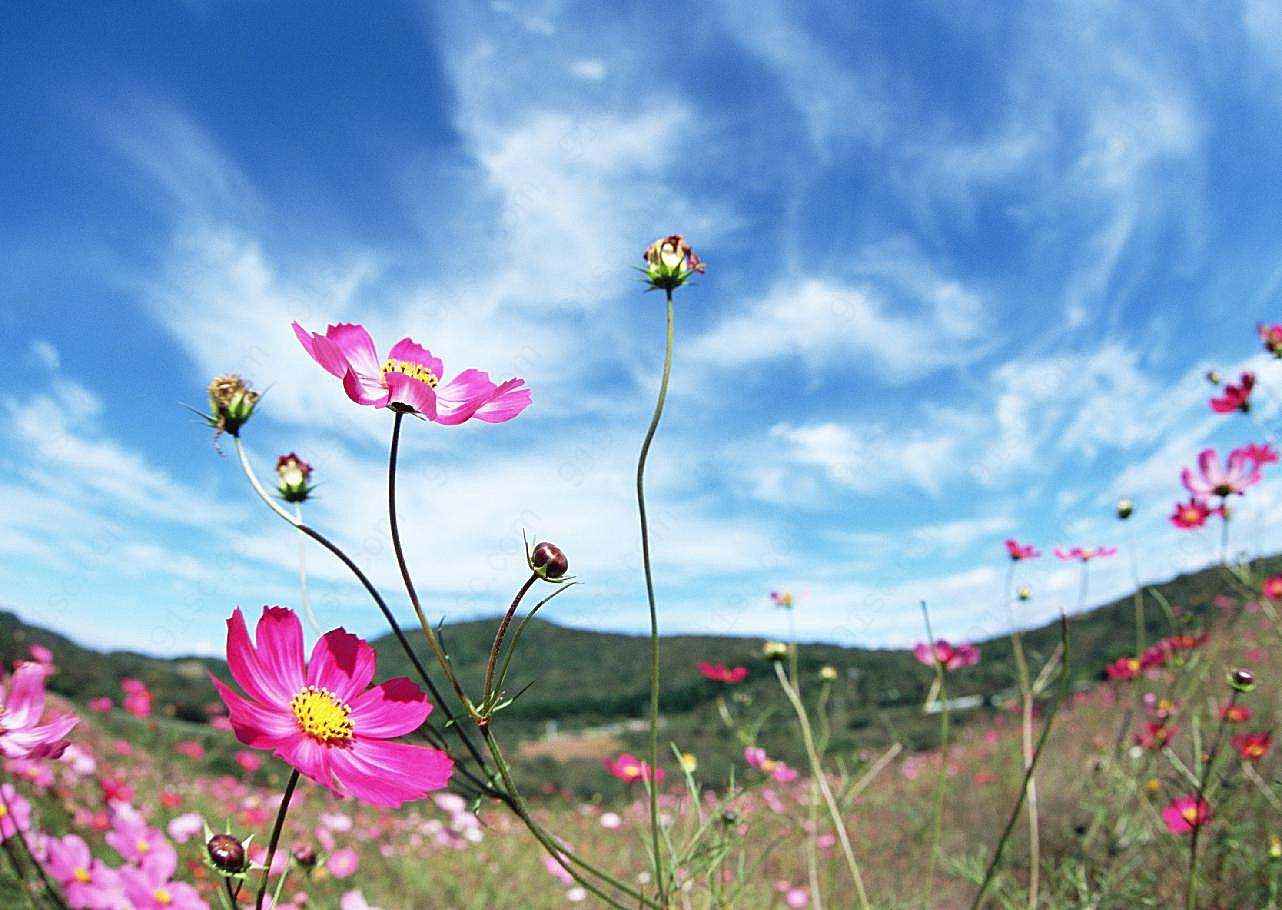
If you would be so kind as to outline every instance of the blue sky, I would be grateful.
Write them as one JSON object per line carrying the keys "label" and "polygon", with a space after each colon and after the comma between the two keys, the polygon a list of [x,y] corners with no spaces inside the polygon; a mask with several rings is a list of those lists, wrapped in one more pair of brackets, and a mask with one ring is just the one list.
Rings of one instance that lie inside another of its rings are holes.
{"label": "blue sky", "polygon": [[[662,297],[644,294],[633,269],[654,237],[680,230],[709,265],[696,287],[678,291],[673,392],[650,460],[649,486],[662,630],[782,636],[788,626],[767,592],[805,591],[793,618],[801,638],[897,647],[920,638],[918,599],[928,599],[939,635],[974,639],[1005,630],[1003,537],[1035,542],[1049,554],[1018,573],[1035,591],[1016,619],[1031,626],[1076,605],[1078,569],[1048,556],[1054,546],[1132,543],[1143,578],[1162,579],[1215,558],[1219,531],[1181,535],[1167,524],[1182,467],[1205,445],[1232,446],[1263,436],[1246,418],[1211,415],[1204,371],[1261,370],[1260,418],[1273,420],[1279,372],[1258,349],[1254,324],[1282,319],[1282,14],[1274,3],[713,3],[667,6],[554,2],[457,4],[270,4],[192,0],[182,3],[4,5],[0,196],[0,602],[90,644],[160,653],[217,652],[232,607],[298,603],[296,537],[251,496],[232,457],[220,457],[179,401],[199,405],[212,375],[239,370],[269,394],[244,436],[261,475],[291,448],[315,466],[321,486],[305,515],[366,565],[389,597],[404,603],[384,533],[385,464],[391,414],[354,405],[300,348],[288,325],[363,322],[383,350],[407,334],[443,358],[449,375],[470,366],[527,380],[535,405],[509,424],[407,427],[400,496],[409,558],[434,619],[496,614],[523,579],[521,529],[563,546],[582,585],[553,603],[548,619],[611,631],[647,628],[632,475],[663,359]],[[321,624],[378,634],[381,621],[342,567],[313,547],[306,556]],[[1234,520],[1233,545],[1258,553],[1282,548],[1271,481],[1246,496]],[[1126,556],[1092,566],[1091,602],[1129,590]],[[1138,503],[1126,535],[1112,514],[1119,494]]]}

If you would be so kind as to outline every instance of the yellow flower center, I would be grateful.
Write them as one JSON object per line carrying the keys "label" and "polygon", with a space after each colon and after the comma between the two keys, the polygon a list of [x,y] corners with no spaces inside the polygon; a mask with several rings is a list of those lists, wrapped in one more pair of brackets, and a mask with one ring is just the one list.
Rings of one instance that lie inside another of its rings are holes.
{"label": "yellow flower center", "polygon": [[172,897],[168,890],[162,887],[156,889],[153,893],[153,897],[156,902],[163,905],[168,905],[172,903]]}
{"label": "yellow flower center", "polygon": [[1246,752],[1248,757],[1253,758],[1261,758],[1265,753],[1265,749],[1261,744],[1256,743],[1248,745]]}
{"label": "yellow flower center", "polygon": [[382,366],[382,372],[385,377],[388,372],[396,372],[404,374],[425,383],[430,387],[434,388],[438,385],[439,379],[429,368],[422,364],[411,361],[397,360],[389,358]]}
{"label": "yellow flower center", "polygon": [[8,809],[4,804],[0,803],[0,819],[8,815]]}
{"label": "yellow flower center", "polygon": [[74,871],[73,875],[76,880],[82,883],[90,882],[91,876],[88,870],[82,867],[78,867]]}
{"label": "yellow flower center", "polygon": [[1181,813],[1183,818],[1190,823],[1196,823],[1198,816],[1198,811],[1196,806],[1187,806]]}
{"label": "yellow flower center", "polygon": [[1139,670],[1141,666],[1141,662],[1137,659],[1132,657],[1127,660],[1127,667],[1129,671],[1134,672]]}
{"label": "yellow flower center", "polygon": [[339,701],[329,689],[308,685],[290,700],[290,707],[297,719],[301,730],[321,744],[328,745],[347,742],[353,737],[353,727],[350,717],[351,707]]}
{"label": "yellow flower center", "polygon": [[150,844],[145,840],[140,838],[136,842],[135,847],[138,852],[144,854],[148,853],[150,850]]}
{"label": "yellow flower center", "polygon": [[1095,552],[1094,548],[1090,547],[1086,547],[1081,549],[1081,558],[1084,560],[1089,560],[1094,556]]}

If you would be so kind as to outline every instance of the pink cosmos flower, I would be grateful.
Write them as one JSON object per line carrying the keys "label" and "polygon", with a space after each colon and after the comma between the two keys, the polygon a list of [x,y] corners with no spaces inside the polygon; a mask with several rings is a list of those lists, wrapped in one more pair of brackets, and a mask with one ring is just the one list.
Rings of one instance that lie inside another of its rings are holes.
{"label": "pink cosmos flower", "polygon": [[141,680],[125,678],[121,682],[121,686],[126,695],[122,704],[124,709],[129,713],[140,718],[147,718],[152,712],[152,694],[145,684]]}
{"label": "pink cosmos flower", "polygon": [[334,878],[345,878],[355,874],[359,867],[359,857],[355,850],[345,847],[332,852],[326,861],[326,869]]}
{"label": "pink cosmos flower", "polygon": [[1221,469],[1215,448],[1206,448],[1198,456],[1200,477],[1194,475],[1191,469],[1185,467],[1181,474],[1181,480],[1186,489],[1195,497],[1217,496],[1222,498],[1234,494],[1243,494],[1246,488],[1261,480],[1260,462],[1252,458],[1245,449],[1239,448],[1231,452],[1223,469]]}
{"label": "pink cosmos flower", "polygon": [[1138,676],[1143,667],[1141,660],[1134,657],[1122,656],[1106,666],[1107,676],[1111,679],[1129,680]]}
{"label": "pink cosmos flower", "polygon": [[475,369],[467,369],[443,385],[443,362],[407,337],[392,346],[387,358],[380,361],[372,339],[363,326],[354,324],[329,325],[324,335],[306,332],[298,323],[293,323],[294,332],[308,354],[327,371],[341,379],[348,397],[359,404],[410,411],[443,425],[458,425],[472,418],[493,423],[513,419],[531,403],[530,391],[522,387],[525,381],[516,377],[496,386],[486,373]]}
{"label": "pink cosmos flower", "polygon": [[1271,736],[1266,732],[1238,734],[1231,737],[1230,741],[1232,746],[1245,761],[1259,761],[1266,753],[1271,745]]}
{"label": "pink cosmos flower", "polygon": [[177,855],[171,851],[167,856],[151,858],[139,866],[122,866],[118,872],[119,879],[129,906],[136,910],[209,910],[207,903],[201,899],[196,888],[189,884],[172,880],[177,864]]}
{"label": "pink cosmos flower", "polygon": [[1182,529],[1195,529],[1203,527],[1212,514],[1219,514],[1223,517],[1224,511],[1223,506],[1214,508],[1209,507],[1205,501],[1197,497],[1192,497],[1188,503],[1175,502],[1174,512],[1170,517],[1171,523],[1176,527]]}
{"label": "pink cosmos flower", "polygon": [[1262,323],[1257,326],[1257,331],[1266,350],[1276,358],[1282,358],[1282,324],[1266,325]]}
{"label": "pink cosmos flower", "polygon": [[110,714],[114,708],[113,700],[110,697],[102,696],[90,698],[86,705],[91,712],[101,714]]}
{"label": "pink cosmos flower", "polygon": [[748,671],[746,667],[739,666],[731,669],[724,664],[713,665],[706,662],[698,662],[697,667],[703,676],[711,681],[729,684],[739,683],[748,676]]}
{"label": "pink cosmos flower", "polygon": [[343,893],[340,902],[340,910],[380,910],[382,909],[368,904],[361,891],[356,889]]}
{"label": "pink cosmos flower", "polygon": [[763,748],[754,746],[746,746],[744,752],[744,757],[747,764],[767,774],[778,783],[788,783],[796,779],[798,775],[797,771],[784,763],[774,759],[770,759]]}
{"label": "pink cosmos flower", "polygon": [[11,783],[0,784],[0,843],[15,836],[18,831],[26,832],[30,830],[31,814],[31,807],[28,801],[18,793]]}
{"label": "pink cosmos flower", "polygon": [[1252,715],[1249,706],[1232,703],[1221,706],[1218,710],[1219,717],[1226,722],[1239,723],[1248,721]]}
{"label": "pink cosmos flower", "polygon": [[164,857],[167,863],[171,854],[176,865],[176,852],[161,830],[147,825],[140,811],[127,803],[118,803],[112,807],[111,822],[112,828],[104,837],[107,843],[128,861],[139,864],[158,857]]}
{"label": "pink cosmos flower", "polygon": [[18,663],[6,682],[0,668],[0,754],[7,758],[33,758],[58,757],[66,746],[65,736],[78,722],[79,718],[72,714],[52,715],[47,723],[41,724],[45,699],[44,683],[46,675],[43,665],[26,661]]}
{"label": "pink cosmos flower", "polygon": [[251,774],[257,771],[261,766],[262,760],[260,756],[252,752],[242,750],[235,753],[234,760],[239,767],[247,774]]}
{"label": "pink cosmos flower", "polygon": [[1229,413],[1236,411],[1249,412],[1250,408],[1249,397],[1253,388],[1255,380],[1254,373],[1245,370],[1241,375],[1239,385],[1225,384],[1224,393],[1220,398],[1211,398],[1209,402],[1211,409],[1218,413]]}
{"label": "pink cosmos flower", "polygon": [[1200,826],[1208,823],[1213,819],[1211,810],[1205,799],[1199,799],[1194,795],[1186,795],[1175,800],[1167,807],[1162,810],[1161,814],[1169,832],[1174,834],[1187,833]]}
{"label": "pink cosmos flower", "polygon": [[[603,764],[612,775],[627,782],[631,782],[639,780],[647,780],[651,778],[649,765],[628,753],[622,753],[616,760],[603,759]],[[657,768],[654,774],[654,780],[662,781],[666,775],[662,768]]]}
{"label": "pink cosmos flower", "polygon": [[1247,458],[1254,462],[1260,467],[1269,464],[1273,464],[1279,462],[1279,454],[1267,443],[1262,445],[1253,442],[1239,448]]}
{"label": "pink cosmos flower", "polygon": [[376,669],[376,652],[367,643],[340,628],[322,635],[312,650],[310,661],[304,663],[302,625],[293,610],[265,606],[256,631],[257,645],[250,641],[242,612],[237,608],[228,620],[227,659],[231,675],[250,698],[242,697],[217,679],[210,676],[226,705],[238,740],[251,748],[266,749],[339,797],[348,794],[373,805],[396,806],[445,786],[452,772],[453,760],[441,750],[385,741],[418,729],[432,709],[425,694],[407,678],[396,678],[367,690]]}
{"label": "pink cosmos flower", "polygon": [[73,908],[119,907],[120,887],[116,872],[108,868],[101,860],[93,858],[85,841],[76,834],[68,834],[60,838],[50,838],[47,844],[47,854],[43,865],[47,873],[59,884],[68,903]]}
{"label": "pink cosmos flower", "polygon": [[955,646],[942,639],[936,642],[933,648],[928,642],[918,642],[914,649],[914,655],[918,661],[927,666],[934,666],[936,659],[947,670],[953,670],[978,663],[980,658],[979,648],[970,643],[962,643]]}
{"label": "pink cosmos flower", "polygon": [[1261,586],[1261,592],[1264,597],[1273,600],[1282,599],[1282,575],[1274,575],[1265,580]]}
{"label": "pink cosmos flower", "polygon": [[1012,561],[1018,561],[1040,557],[1042,554],[1032,544],[1022,545],[1012,538],[1007,538],[1005,542],[1006,549]]}
{"label": "pink cosmos flower", "polygon": [[1068,550],[1058,547],[1053,548],[1056,557],[1062,560],[1077,560],[1085,563],[1096,558],[1103,558],[1115,555],[1119,550],[1115,547],[1099,546],[1101,547],[1074,547]]}

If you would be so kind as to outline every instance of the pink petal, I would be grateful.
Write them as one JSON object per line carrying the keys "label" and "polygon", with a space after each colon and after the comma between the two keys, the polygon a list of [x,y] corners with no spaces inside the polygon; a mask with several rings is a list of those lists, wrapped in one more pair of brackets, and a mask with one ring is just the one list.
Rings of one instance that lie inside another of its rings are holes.
{"label": "pink petal", "polygon": [[405,405],[432,420],[436,419],[437,408],[435,391],[427,383],[403,373],[393,371],[386,375],[388,403],[394,402]]}
{"label": "pink petal", "polygon": [[351,749],[334,751],[331,761],[333,771],[345,791],[360,800],[376,805],[397,806],[406,801],[421,798],[429,791],[446,787],[454,764],[446,753],[435,749],[378,740],[368,740],[358,736]]}
{"label": "pink petal", "polygon": [[504,383],[497,388],[492,398],[479,408],[473,416],[477,419],[492,423],[504,422],[515,417],[531,404],[532,399],[529,388],[520,388],[524,383],[524,379],[514,378]]}
{"label": "pink petal", "polygon": [[429,350],[415,343],[409,338],[404,338],[393,346],[389,353],[389,359],[412,362],[427,367],[439,381],[443,376],[443,362],[438,358],[432,355]]}
{"label": "pink petal", "polygon": [[380,377],[382,372],[380,359],[372,339],[366,329],[361,324],[345,324],[329,325],[325,336],[341,354],[351,370],[364,377]]}
{"label": "pink petal", "polygon": [[363,692],[373,678],[376,666],[376,653],[373,648],[357,637],[340,628],[327,633],[319,639],[314,647],[308,667],[307,680],[309,684],[328,689],[341,701],[350,702]]}
{"label": "pink petal", "polygon": [[433,709],[425,693],[409,679],[403,677],[390,680],[361,694],[350,701],[352,723],[359,736],[386,738],[404,735],[418,728]]}
{"label": "pink petal", "polygon": [[296,718],[288,708],[279,708],[257,704],[242,697],[211,675],[212,680],[220,696],[227,705],[231,724],[238,740],[251,748],[278,749],[286,742],[302,736]]}
{"label": "pink petal", "polygon": [[389,389],[384,383],[384,379],[381,372],[372,376],[358,373],[350,369],[343,375],[343,386],[348,397],[356,403],[378,407],[385,406],[389,399]]}
{"label": "pink petal", "polygon": [[227,622],[227,660],[233,678],[250,697],[265,704],[284,705],[304,686],[301,624],[295,615],[287,609],[264,607],[257,628],[257,647],[250,641],[241,609],[236,608]]}
{"label": "pink petal", "polygon": [[342,797],[345,793],[338,786],[332,767],[332,757],[347,751],[351,748],[324,745],[301,733],[296,737],[278,745],[274,753],[278,757],[318,784],[327,788],[336,796]]}
{"label": "pink petal", "polygon": [[28,727],[38,722],[43,711],[45,694],[44,688],[45,672],[39,664],[22,662],[17,665],[10,678],[10,684],[7,701],[2,704],[5,710],[5,727],[12,729]]}

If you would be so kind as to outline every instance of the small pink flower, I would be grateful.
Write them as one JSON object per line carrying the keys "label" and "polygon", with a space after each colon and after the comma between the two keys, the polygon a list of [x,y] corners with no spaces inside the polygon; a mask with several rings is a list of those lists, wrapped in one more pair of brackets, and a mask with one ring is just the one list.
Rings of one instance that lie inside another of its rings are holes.
{"label": "small pink flower", "polygon": [[755,746],[747,746],[744,750],[744,758],[748,765],[759,770],[768,775],[778,783],[788,783],[796,779],[798,775],[796,771],[781,761],[769,758],[763,748]]}
{"label": "small pink flower", "polygon": [[143,681],[127,678],[121,681],[121,686],[126,694],[122,704],[127,712],[139,718],[147,718],[152,712],[152,694]]}
{"label": "small pink flower", "polygon": [[252,752],[241,750],[236,753],[234,757],[234,761],[245,773],[250,774],[254,773],[261,767],[262,761],[261,757],[257,754]]}
{"label": "small pink flower", "polygon": [[179,754],[187,757],[194,761],[200,761],[204,759],[205,755],[204,747],[198,742],[193,740],[184,740],[177,743],[173,749]]}
{"label": "small pink flower", "polygon": [[467,369],[447,383],[442,384],[444,372],[442,361],[406,337],[392,347],[387,358],[380,361],[372,339],[363,326],[354,324],[329,325],[324,335],[306,332],[298,323],[293,323],[294,332],[307,353],[326,370],[343,381],[344,390],[353,402],[378,408],[389,407],[418,414],[442,425],[457,425],[473,418],[491,423],[507,421],[515,417],[531,403],[530,391],[523,387],[524,379],[514,378],[496,386],[486,372]]}
{"label": "small pink flower", "polygon": [[88,710],[94,713],[101,714],[110,714],[114,708],[114,703],[110,697],[102,696],[90,698],[87,704]]}
{"label": "small pink flower", "polygon": [[42,664],[22,661],[18,663],[6,682],[0,668],[0,754],[7,758],[31,758],[58,757],[66,746],[65,736],[78,722],[79,718],[72,714],[51,715],[47,724],[40,723],[44,711],[45,695],[44,686],[46,674]]}
{"label": "small pink flower", "polygon": [[549,854],[544,853],[542,857],[542,862],[546,871],[564,885],[571,885],[574,881],[573,877],[556,858]]}
{"label": "small pink flower", "polygon": [[979,649],[971,643],[962,643],[955,646],[942,639],[936,642],[933,647],[927,642],[918,642],[914,649],[914,655],[919,662],[933,667],[937,660],[947,670],[953,670],[978,663],[980,659]]}
{"label": "small pink flower", "polygon": [[1206,448],[1199,454],[1198,461],[1200,476],[1195,476],[1191,469],[1185,467],[1181,474],[1181,480],[1186,489],[1195,497],[1217,496],[1223,498],[1233,494],[1243,494],[1247,488],[1261,480],[1260,462],[1250,456],[1246,450],[1241,448],[1232,450],[1223,469],[1220,466],[1215,448]]}
{"label": "small pink flower", "polygon": [[1236,411],[1249,412],[1250,408],[1249,397],[1253,388],[1255,380],[1254,374],[1249,371],[1244,371],[1241,376],[1239,385],[1225,384],[1224,393],[1221,397],[1209,399],[1209,403],[1212,410],[1218,413],[1229,413]]}
{"label": "small pink flower", "polygon": [[31,807],[28,801],[18,793],[11,783],[0,784],[0,843],[15,836],[18,831],[26,832],[30,830],[31,814]]}
{"label": "small pink flower", "polygon": [[1056,557],[1062,560],[1074,560],[1086,562],[1096,558],[1102,558],[1114,556],[1119,550],[1115,547],[1101,546],[1097,547],[1074,547],[1068,550],[1058,547],[1053,548]]}
{"label": "small pink flower", "polygon": [[1012,538],[1005,539],[1005,544],[1008,554],[1012,561],[1018,561],[1040,557],[1042,554],[1032,544],[1022,545]]}
{"label": "small pink flower", "polygon": [[60,838],[50,838],[47,844],[47,854],[43,865],[46,871],[59,885],[70,906],[76,908],[114,907],[120,905],[115,899],[119,894],[119,882],[115,871],[110,869],[101,861],[92,857],[88,846],[82,838],[74,834],[68,834]]}
{"label": "small pink flower", "polygon": [[[636,758],[629,753],[623,753],[616,760],[603,759],[603,764],[612,775],[627,782],[650,779],[650,769],[647,763]],[[662,768],[655,769],[654,777],[655,781],[662,781],[666,775]]]}
{"label": "small pink flower", "polygon": [[1279,462],[1279,454],[1268,444],[1261,445],[1253,442],[1239,448],[1246,457],[1261,467],[1268,464],[1273,464]]}
{"label": "small pink flower", "polygon": [[1232,736],[1230,741],[1232,746],[1244,760],[1253,762],[1258,761],[1266,754],[1271,745],[1271,736],[1266,732],[1239,734]]}
{"label": "small pink flower", "polygon": [[1139,675],[1144,666],[1139,658],[1123,656],[1118,658],[1106,666],[1106,673],[1110,679],[1116,679],[1127,680],[1132,679]]}
{"label": "small pink flower", "polygon": [[240,696],[216,678],[211,678],[228,708],[237,739],[252,748],[272,750],[275,755],[338,796],[349,795],[373,805],[396,806],[446,786],[454,763],[443,750],[386,741],[418,729],[432,709],[424,693],[407,678],[393,679],[367,690],[376,669],[375,650],[362,640],[340,629],[328,632],[316,642],[309,662],[304,662],[302,624],[290,609],[265,606],[257,627],[257,645],[251,642],[241,611],[237,608],[228,622],[227,656],[230,673],[250,698]]}
{"label": "small pink flower", "polygon": [[1213,508],[1208,506],[1205,501],[1197,497],[1192,497],[1188,503],[1175,502],[1174,513],[1170,516],[1171,523],[1176,527],[1182,529],[1195,529],[1203,527],[1212,515],[1217,514],[1224,516],[1224,510],[1222,506]]}
{"label": "small pink flower", "polygon": [[1265,350],[1272,354],[1275,358],[1282,358],[1282,324],[1267,325],[1262,323],[1257,326],[1257,330]]}
{"label": "small pink flower", "polygon": [[168,856],[150,859],[139,866],[122,866],[118,874],[129,906],[135,910],[208,910],[208,904],[200,898],[199,893],[192,885],[172,880],[177,864],[177,855],[171,852]]}
{"label": "small pink flower", "polygon": [[359,866],[359,858],[354,849],[343,847],[331,853],[326,861],[325,868],[334,878],[345,878],[355,874]]}
{"label": "small pink flower", "polygon": [[705,662],[699,662],[697,667],[703,676],[711,681],[729,684],[739,683],[748,676],[748,668],[740,666],[730,669],[724,664],[715,665]]}
{"label": "small pink flower", "polygon": [[380,908],[369,905],[360,890],[352,890],[344,893],[340,899],[340,910],[382,910]]}
{"label": "small pink flower", "polygon": [[1209,823],[1212,819],[1212,812],[1206,801],[1193,795],[1186,795],[1175,800],[1167,807],[1162,810],[1161,815],[1169,832],[1176,834],[1191,832],[1194,828]]}

